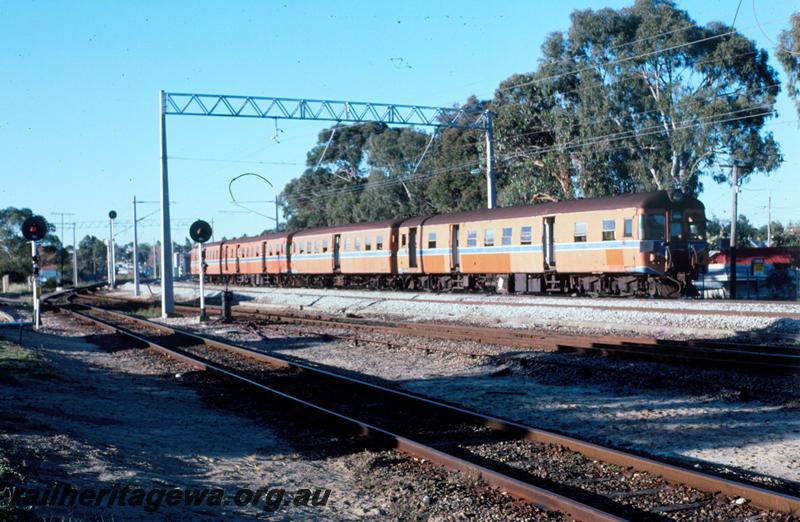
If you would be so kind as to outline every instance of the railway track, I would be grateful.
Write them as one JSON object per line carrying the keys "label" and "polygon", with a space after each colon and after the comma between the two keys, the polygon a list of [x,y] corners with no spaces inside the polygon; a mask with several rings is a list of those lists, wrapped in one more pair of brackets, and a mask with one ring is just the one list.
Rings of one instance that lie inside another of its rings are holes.
{"label": "railway track", "polygon": [[785,520],[800,515],[800,498],[778,492],[567,437],[343,375],[300,362],[278,357],[106,309],[74,305],[64,310],[80,318],[194,366],[264,391],[297,407],[309,409],[356,428],[358,432],[395,449],[462,472],[479,475],[489,485],[536,504],[580,520],[685,520],[730,519]]}
{"label": "railway track", "polygon": [[[703,367],[725,367],[747,372],[796,372],[800,367],[800,346],[765,345],[713,340],[695,340],[679,341],[617,336],[573,336],[535,330],[509,329],[448,324],[393,321],[382,321],[352,317],[344,317],[327,314],[257,309],[245,306],[233,306],[234,317],[271,324],[292,324],[338,330],[388,334],[404,338],[409,336],[458,341],[563,353],[570,353],[685,364]],[[78,297],[86,301],[98,301],[120,305],[129,302],[124,299],[98,295]],[[484,352],[460,348],[440,351],[448,351],[471,356],[485,356]],[[176,311],[186,314],[197,314],[196,306],[176,305]],[[209,310],[219,313],[219,307],[208,306]]]}
{"label": "railway track", "polygon": [[[424,303],[448,305],[491,306],[513,308],[526,307],[549,308],[577,308],[589,310],[650,313],[731,317],[757,317],[800,320],[800,313],[795,305],[794,310],[782,312],[742,309],[692,308],[694,307],[638,306],[623,299],[622,304],[618,298],[606,298],[611,304],[595,304],[586,302],[580,297],[547,296],[547,303],[540,299],[534,302],[503,300],[481,300],[477,294],[467,294],[468,300],[441,299],[434,296],[412,297],[382,296],[372,296],[365,292],[361,295],[336,294],[336,298],[360,301],[372,299],[383,302],[395,302]],[[781,301],[755,301],[737,300],[731,304],[744,306],[751,305],[776,305],[791,306],[793,302]],[[322,294],[316,293],[306,293],[299,291],[292,295],[317,299]],[[224,285],[206,285],[207,289],[220,291],[227,290]],[[253,290],[253,287],[241,286],[242,291]],[[702,301],[687,301],[691,304],[702,303]],[[189,285],[194,288],[197,284]]]}

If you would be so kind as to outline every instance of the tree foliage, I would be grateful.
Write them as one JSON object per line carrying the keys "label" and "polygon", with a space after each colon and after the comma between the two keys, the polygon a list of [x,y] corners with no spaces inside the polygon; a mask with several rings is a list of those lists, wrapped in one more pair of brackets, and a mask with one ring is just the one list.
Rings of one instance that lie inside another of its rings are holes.
{"label": "tree foliage", "polygon": [[[780,88],[777,74],[769,64],[767,51],[723,22],[700,25],[670,0],[636,0],[629,8],[574,11],[568,31],[551,33],[542,44],[542,58],[533,72],[513,75],[501,83],[491,101],[469,97],[463,108],[492,111],[494,118],[498,198],[500,206],[663,189],[677,189],[696,194],[702,191],[704,181],[728,182],[729,164],[735,159],[748,165],[743,176],[774,171],[781,161],[779,146],[763,125],[774,113],[775,100]],[[479,208],[486,204],[485,139],[483,130],[439,129],[434,135],[411,128],[392,128],[377,122],[325,128],[308,155],[306,171],[286,187],[282,198],[292,229]],[[798,53],[783,52],[782,65],[794,73],[789,92],[797,96]],[[793,16],[792,29],[781,36],[782,48],[796,50],[799,15]]]}
{"label": "tree foliage", "polygon": [[[476,208],[482,204],[485,190],[470,171],[479,161],[481,132],[448,128],[440,133],[429,134],[412,128],[392,128],[379,122],[348,125],[337,125],[320,132],[317,143],[308,154],[306,172],[286,185],[281,197],[291,228],[303,228],[396,218],[468,208]],[[472,98],[468,103],[479,103]]]}
{"label": "tree foliage", "polygon": [[788,77],[787,90],[788,94],[794,99],[798,114],[800,114],[800,12],[795,12],[791,17],[789,29],[782,31],[779,36],[777,52],[777,57]]}
{"label": "tree foliage", "polygon": [[103,279],[107,273],[107,248],[104,242],[96,237],[87,235],[80,242],[78,246],[78,265],[79,277],[85,280],[96,280]]}
{"label": "tree foliage", "polygon": [[691,193],[701,190],[701,175],[710,173],[718,182],[727,179],[719,160],[735,156],[751,165],[754,171],[771,172],[780,162],[778,147],[771,134],[761,129],[771,114],[779,88],[777,75],[767,62],[767,53],[750,40],[719,21],[700,26],[668,0],[638,0],[630,8],[574,11],[568,33],[552,33],[542,46],[543,57],[535,73],[513,76],[502,83],[496,94],[498,148],[511,159],[504,165],[509,180],[504,189],[507,202],[530,202],[538,197],[560,199],[644,190],[680,188]]}
{"label": "tree foliage", "polygon": [[[34,215],[32,209],[8,207],[0,210],[0,275],[8,273],[13,281],[21,281],[30,276],[32,272],[31,251],[30,243],[23,238],[21,232],[21,226],[25,219]],[[63,255],[65,260],[64,268],[65,272],[72,267],[67,255],[69,252],[64,248],[57,236],[53,235],[54,225],[49,224],[50,230],[38,244],[38,251],[41,265],[52,263],[58,263],[59,257]]]}

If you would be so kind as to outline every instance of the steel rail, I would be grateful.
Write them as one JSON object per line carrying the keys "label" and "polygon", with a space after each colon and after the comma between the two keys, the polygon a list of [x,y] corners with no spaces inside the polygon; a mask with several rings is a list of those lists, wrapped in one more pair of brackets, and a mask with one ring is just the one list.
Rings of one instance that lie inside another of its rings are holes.
{"label": "steel rail", "polygon": [[[264,311],[250,307],[233,306],[233,313],[265,320],[276,319],[280,322],[309,324],[330,328],[358,329],[371,332],[424,337],[460,341],[471,341],[485,344],[526,348],[534,347],[540,351],[610,356],[638,360],[731,368],[742,371],[783,372],[800,370],[800,346],[771,346],[711,340],[699,340],[680,341],[614,336],[586,337],[484,327],[445,324],[429,325],[425,323],[391,322],[337,317],[321,314],[300,314],[291,312],[270,310]],[[125,303],[133,302],[124,298],[94,295],[87,299]],[[185,305],[176,305],[175,310],[186,313],[196,313],[196,307]],[[485,356],[486,354],[443,349],[436,350],[474,356]],[[218,311],[220,307],[208,306],[209,310],[213,309]],[[424,326],[432,326],[429,331]]]}
{"label": "steel rail", "polygon": [[[754,485],[705,473],[677,465],[630,453],[533,427],[509,420],[476,412],[462,407],[442,402],[422,396],[343,375],[290,359],[268,354],[162,324],[104,309],[88,307],[96,311],[174,334],[183,335],[203,343],[261,361],[283,367],[287,366],[348,382],[365,388],[399,396],[463,416],[494,430],[519,434],[521,439],[548,444],[560,445],[590,458],[617,465],[655,474],[670,482],[683,484],[703,491],[747,498],[757,507],[800,516],[800,498]],[[125,333],[126,329],[76,311],[69,311],[99,324],[106,323],[108,327]],[[355,422],[364,428],[364,423],[333,412],[335,416]],[[492,485],[499,484],[491,481],[501,479],[490,474],[485,477]],[[151,345],[152,341],[148,340],[133,333],[131,336]],[[553,500],[552,509],[563,510],[557,507],[564,500]],[[462,460],[466,470],[476,465]],[[215,365],[204,362],[205,368],[209,369]],[[541,491],[532,492],[536,499]],[[408,439],[402,439],[414,444],[420,444]],[[160,351],[172,349],[160,347]],[[196,356],[182,355],[191,359]],[[325,408],[309,405],[321,410]],[[301,398],[296,401],[306,403]]]}
{"label": "steel rail", "polygon": [[[141,342],[158,351],[201,370],[217,373],[257,388],[301,406],[315,410],[360,428],[361,434],[390,442],[396,450],[419,458],[423,458],[447,468],[479,477],[489,485],[501,489],[509,494],[545,508],[565,513],[579,520],[592,521],[621,521],[625,519],[559,494],[514,478],[460,458],[427,445],[294,396],[249,378],[239,373],[215,364],[207,359],[159,344],[122,326],[79,311],[64,309],[69,313],[107,329]],[[173,333],[187,335],[205,343],[220,346],[224,344],[180,330],[169,328]],[[248,351],[238,347],[228,346],[238,353]],[[103,313],[116,313],[103,310]]]}
{"label": "steel rail", "polygon": [[[752,310],[730,310],[687,308],[620,306],[616,306],[609,304],[595,304],[584,302],[581,297],[547,296],[548,302],[536,302],[492,301],[474,300],[458,301],[433,297],[410,298],[406,297],[381,297],[375,296],[374,298],[383,302],[412,302],[436,304],[453,304],[469,306],[528,307],[557,308],[584,308],[589,310],[651,313],[693,315],[743,317],[787,318],[800,320],[800,312],[793,311],[779,312]],[[788,301],[759,301],[737,300],[735,304],[771,304],[791,306],[795,303]],[[350,295],[340,295],[336,297],[344,299],[359,300],[372,299],[369,295],[358,296]],[[298,292],[293,295],[308,297],[319,297],[319,294]],[[207,288],[225,289],[224,285],[218,284],[206,284]],[[245,285],[231,285],[245,290],[253,288]],[[619,299],[615,297],[606,297],[610,302]],[[480,294],[465,294],[477,297]],[[531,297],[546,297],[535,295]]]}
{"label": "steel rail", "polygon": [[[235,306],[231,308],[235,314],[265,320],[321,326],[329,328],[357,329],[377,333],[407,335],[448,340],[471,341],[486,344],[526,348],[535,347],[539,350],[552,352],[592,354],[661,362],[675,362],[699,365],[712,365],[747,371],[797,371],[800,367],[800,346],[771,346],[712,340],[695,340],[681,341],[615,336],[585,337],[543,333],[535,331],[515,330],[460,325],[399,322],[392,322],[328,316],[320,313],[310,314],[271,310],[261,310],[243,306]],[[132,303],[124,298],[94,295],[87,299],[126,303]],[[184,313],[196,313],[196,306],[175,305],[175,310]],[[220,311],[218,306],[207,306],[208,310]],[[465,355],[486,355],[481,353],[464,352]]]}
{"label": "steel rail", "polygon": [[[597,338],[546,334],[504,330],[488,327],[477,327],[457,325],[430,325],[425,323],[385,322],[347,318],[326,317],[320,314],[310,315],[271,311],[262,311],[248,307],[234,306],[232,311],[243,316],[308,324],[332,328],[357,329],[381,333],[416,336],[449,340],[470,341],[487,344],[529,348],[533,346],[549,351],[568,352],[584,352],[603,355],[618,355],[623,357],[672,362],[711,363],[747,370],[800,370],[800,349],[793,347],[768,347],[748,344],[720,343],[701,344],[696,342],[664,341],[612,336],[603,336]],[[176,311],[195,313],[196,307],[176,304]],[[219,307],[207,306],[207,308],[219,311]]]}

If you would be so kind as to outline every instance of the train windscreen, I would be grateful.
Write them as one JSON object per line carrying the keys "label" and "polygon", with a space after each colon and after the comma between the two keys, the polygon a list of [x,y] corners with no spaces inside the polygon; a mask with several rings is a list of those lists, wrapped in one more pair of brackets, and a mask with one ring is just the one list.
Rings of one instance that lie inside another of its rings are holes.
{"label": "train windscreen", "polygon": [[641,237],[644,240],[658,240],[660,241],[665,239],[665,235],[666,219],[664,214],[654,214],[641,214],[639,226]]}

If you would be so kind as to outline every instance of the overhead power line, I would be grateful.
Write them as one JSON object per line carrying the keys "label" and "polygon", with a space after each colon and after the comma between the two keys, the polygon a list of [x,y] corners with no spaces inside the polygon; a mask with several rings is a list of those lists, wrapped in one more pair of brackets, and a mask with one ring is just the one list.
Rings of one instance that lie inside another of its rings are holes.
{"label": "overhead power line", "polygon": [[[377,182],[367,180],[356,185],[351,185],[333,190],[316,194],[306,193],[300,195],[298,199],[305,200],[340,196],[372,188],[381,188],[406,182],[435,176],[439,174],[454,171],[481,164],[481,160],[475,160],[451,167],[418,173],[413,178],[409,176],[386,179]],[[529,152],[529,154],[541,155],[559,149],[568,150],[597,143],[608,137],[604,144],[604,150],[615,150],[623,148],[622,144],[616,147],[606,147],[605,143],[622,141],[633,138],[658,134],[663,132],[663,127],[657,130],[642,134],[622,136],[617,133],[599,136],[591,138],[592,142],[587,141],[575,143],[568,142],[547,148]],[[713,125],[764,116],[772,111],[758,114],[705,122],[700,122],[676,128],[676,130],[700,126]],[[499,157],[500,161],[515,159],[520,156],[519,152]],[[799,120],[771,122],[765,125],[791,123]]]}
{"label": "overhead power line", "polygon": [[[582,67],[573,71],[569,71],[531,80],[496,90],[501,92],[528,85],[536,84],[593,70],[598,66],[604,66],[615,65],[642,58],[659,54],[718,39],[735,34],[738,30],[732,30],[664,48],[660,48],[654,50],[601,63],[596,66]],[[558,63],[571,63],[571,60],[566,60]],[[777,18],[768,22],[771,23],[782,19]]]}

